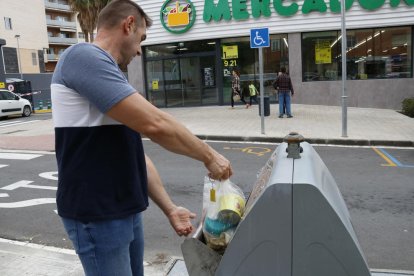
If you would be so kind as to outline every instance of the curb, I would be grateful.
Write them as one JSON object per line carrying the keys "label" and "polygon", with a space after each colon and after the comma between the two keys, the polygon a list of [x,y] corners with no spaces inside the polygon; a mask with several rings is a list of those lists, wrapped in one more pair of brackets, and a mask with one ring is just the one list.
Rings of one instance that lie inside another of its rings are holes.
{"label": "curb", "polygon": [[[359,146],[382,146],[405,147],[414,147],[414,141],[402,141],[380,140],[374,140],[352,139],[334,139],[326,138],[328,139],[320,138],[305,138],[305,141],[311,144],[323,144],[336,145]],[[248,142],[254,142],[277,143],[282,143],[284,138],[285,137],[265,137],[251,136],[247,137],[235,136],[204,135],[195,135],[199,138],[203,140],[220,141]]]}

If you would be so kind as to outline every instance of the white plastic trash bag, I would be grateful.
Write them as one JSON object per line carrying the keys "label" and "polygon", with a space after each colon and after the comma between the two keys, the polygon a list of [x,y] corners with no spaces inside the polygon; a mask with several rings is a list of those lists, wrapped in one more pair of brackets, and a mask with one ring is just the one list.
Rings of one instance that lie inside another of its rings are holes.
{"label": "white plastic trash bag", "polygon": [[203,199],[203,211],[205,214],[203,226],[203,233],[208,246],[216,251],[223,252],[233,236],[236,228],[244,212],[246,200],[242,190],[236,185],[229,180],[221,181],[212,181],[207,177],[205,177]]}

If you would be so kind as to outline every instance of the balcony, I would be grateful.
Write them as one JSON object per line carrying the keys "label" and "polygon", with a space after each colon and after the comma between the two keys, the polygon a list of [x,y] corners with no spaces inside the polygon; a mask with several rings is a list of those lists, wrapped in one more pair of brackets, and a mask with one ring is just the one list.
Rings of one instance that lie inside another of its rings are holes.
{"label": "balcony", "polygon": [[76,44],[79,41],[75,38],[71,38],[57,37],[52,37],[48,36],[49,44],[53,44],[68,45]]}
{"label": "balcony", "polygon": [[59,55],[57,54],[47,54],[47,61],[58,61],[59,57]]}
{"label": "balcony", "polygon": [[76,31],[76,22],[69,21],[55,20],[48,19],[46,20],[47,26],[53,26],[62,28],[67,29],[72,29]]}
{"label": "balcony", "polygon": [[59,11],[72,12],[69,5],[61,4],[60,4],[56,1],[51,2],[53,1],[44,0],[45,6],[46,9],[55,10]]}

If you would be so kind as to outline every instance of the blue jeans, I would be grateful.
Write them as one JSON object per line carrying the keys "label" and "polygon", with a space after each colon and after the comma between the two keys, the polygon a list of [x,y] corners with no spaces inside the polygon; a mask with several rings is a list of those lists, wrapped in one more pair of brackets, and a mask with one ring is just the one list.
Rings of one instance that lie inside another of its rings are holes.
{"label": "blue jeans", "polygon": [[77,253],[80,259],[86,276],[133,276],[143,276],[143,254],[144,249],[143,228],[141,214],[140,213],[121,219],[109,220],[85,223],[75,220],[64,218],[62,220],[67,233],[72,242]]}
{"label": "blue jeans", "polygon": [[288,116],[291,116],[291,99],[290,92],[279,92],[279,116],[283,115],[284,114],[283,107],[285,103],[286,108],[286,112]]}

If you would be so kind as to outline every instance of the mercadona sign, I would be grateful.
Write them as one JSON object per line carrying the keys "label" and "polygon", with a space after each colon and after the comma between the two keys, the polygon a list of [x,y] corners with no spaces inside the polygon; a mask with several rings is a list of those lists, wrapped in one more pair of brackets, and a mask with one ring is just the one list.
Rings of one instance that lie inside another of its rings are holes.
{"label": "mercadona sign", "polygon": [[[296,14],[300,11],[304,14],[315,12],[325,13],[329,8],[332,13],[340,13],[340,8],[341,4],[340,0],[304,0],[304,1],[301,7],[296,3],[287,3],[282,0],[253,0],[249,1],[251,6],[251,15],[248,11],[248,7],[247,0],[234,0],[230,1],[226,0],[221,0],[217,1],[211,0],[205,0],[203,18],[204,22],[209,22],[213,20],[217,22],[223,19],[228,21],[232,19],[236,20],[245,20],[251,17],[258,18],[262,16],[266,17],[270,17],[273,9],[278,14],[282,16],[292,16]],[[357,2],[362,8],[371,11],[381,8],[385,4],[385,0],[346,0],[346,10],[348,10]],[[414,0],[389,0],[390,6],[394,8],[399,6],[402,1],[408,6],[414,6]]]}

